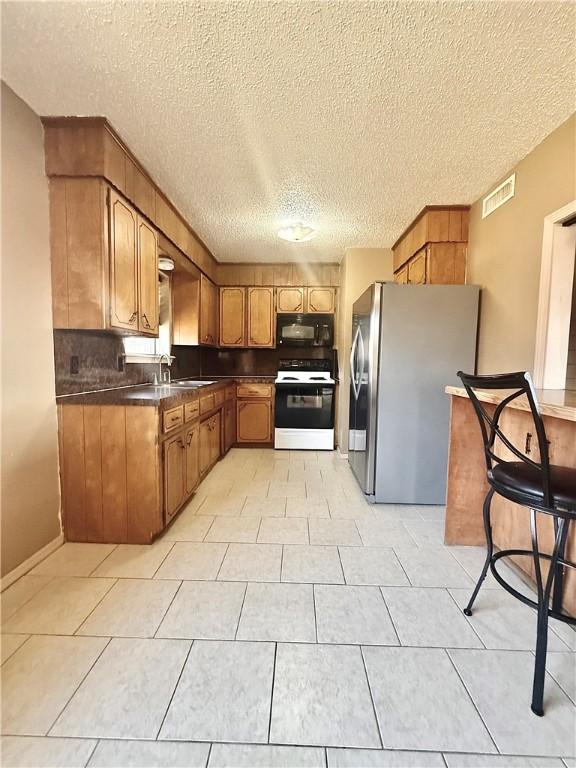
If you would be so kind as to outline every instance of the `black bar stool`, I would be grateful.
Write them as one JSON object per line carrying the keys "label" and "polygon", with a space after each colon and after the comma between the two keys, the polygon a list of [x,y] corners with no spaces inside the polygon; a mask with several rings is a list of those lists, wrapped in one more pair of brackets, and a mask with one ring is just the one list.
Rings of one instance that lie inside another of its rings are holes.
{"label": "black bar stool", "polygon": [[[473,376],[459,371],[458,375],[462,381],[479,420],[484,444],[489,490],[483,505],[483,514],[487,545],[487,557],[480,576],[464,613],[471,617],[473,604],[489,568],[498,583],[512,595],[537,611],[536,653],[531,708],[536,715],[542,716],[549,616],[570,624],[576,624],[576,619],[562,613],[562,594],[565,568],[576,568],[576,565],[565,560],[564,553],[570,522],[576,518],[576,468],[550,465],[546,435],[530,373],[524,372],[485,376]],[[494,493],[530,509],[530,522],[532,550],[511,549],[494,552],[490,514],[491,501]],[[521,452],[502,432],[499,423],[504,408],[517,398],[525,395],[533,419],[540,457],[539,463]],[[533,557],[537,591],[537,601],[531,600],[512,587],[495,569],[498,559],[516,555]],[[537,513],[553,516],[555,539],[552,554],[538,551]],[[504,390],[504,397],[490,417],[474,390]],[[505,461],[495,454],[497,440],[521,461]],[[549,571],[544,584],[541,568],[541,560],[549,561]]]}

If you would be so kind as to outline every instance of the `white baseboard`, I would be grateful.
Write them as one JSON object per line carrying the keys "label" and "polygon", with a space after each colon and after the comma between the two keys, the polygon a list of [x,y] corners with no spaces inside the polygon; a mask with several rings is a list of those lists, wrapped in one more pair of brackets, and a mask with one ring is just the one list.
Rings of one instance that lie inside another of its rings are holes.
{"label": "white baseboard", "polygon": [[10,586],[17,580],[28,572],[63,544],[64,540],[63,532],[41,549],[28,558],[18,566],[7,574],[2,577],[0,581],[0,591],[3,591]]}

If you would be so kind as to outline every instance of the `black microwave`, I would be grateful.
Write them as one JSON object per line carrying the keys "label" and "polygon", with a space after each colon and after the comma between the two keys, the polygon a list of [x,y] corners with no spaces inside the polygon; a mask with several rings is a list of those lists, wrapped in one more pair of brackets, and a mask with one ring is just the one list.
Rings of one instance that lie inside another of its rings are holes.
{"label": "black microwave", "polygon": [[289,346],[308,347],[327,347],[332,348],[334,343],[334,316],[330,314],[277,314],[276,345],[280,348]]}

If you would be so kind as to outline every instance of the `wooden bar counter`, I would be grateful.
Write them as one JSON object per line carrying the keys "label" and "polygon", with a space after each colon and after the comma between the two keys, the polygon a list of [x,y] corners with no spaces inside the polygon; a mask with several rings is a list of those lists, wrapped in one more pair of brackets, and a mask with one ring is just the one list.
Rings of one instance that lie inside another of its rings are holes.
{"label": "wooden bar counter", "polygon": [[[449,386],[445,391],[451,398],[451,411],[445,539],[446,545],[485,545],[482,510],[482,505],[488,489],[484,452],[478,419],[464,388]],[[576,391],[558,390],[536,390],[549,444],[550,463],[576,468]],[[494,494],[492,505],[492,527],[495,546],[499,549],[517,548],[531,549],[529,510]],[[505,408],[500,421],[504,433],[519,450],[535,460],[540,460],[534,426],[528,404],[524,398],[520,398]],[[564,592],[564,609],[572,615],[576,615],[576,571],[567,569]],[[550,552],[553,544],[553,521],[549,516],[540,514],[538,524],[541,551]],[[477,393],[489,413],[504,398],[505,393],[481,392]],[[576,563],[576,522],[570,528],[566,551],[567,559]],[[530,557],[518,557],[514,563],[534,582],[533,562]],[[504,447],[496,452],[505,460],[519,460]]]}

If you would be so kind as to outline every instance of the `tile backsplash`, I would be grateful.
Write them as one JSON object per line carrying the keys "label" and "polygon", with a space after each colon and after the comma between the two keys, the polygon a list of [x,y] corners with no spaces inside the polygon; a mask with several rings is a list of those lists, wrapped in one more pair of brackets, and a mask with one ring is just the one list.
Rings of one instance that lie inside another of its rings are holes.
{"label": "tile backsplash", "polygon": [[[146,364],[124,363],[124,349],[121,337],[111,333],[91,331],[65,330],[55,330],[54,343],[56,394],[62,395],[152,382],[154,375],[158,370],[158,365],[151,363]],[[279,361],[284,358],[329,358],[334,354],[332,350],[318,349],[227,349],[215,349],[173,345],[172,352],[175,358],[171,367],[172,379],[202,376],[241,376],[245,375],[272,376],[276,374]],[[76,361],[78,372],[71,372]]]}
{"label": "tile backsplash", "polygon": [[[122,338],[110,333],[87,331],[55,330],[54,335],[54,346],[56,389],[56,395],[68,394],[151,382],[158,368],[157,364],[146,364],[124,363],[124,350]],[[200,349],[192,347],[182,348],[172,366],[172,377],[177,378],[198,376],[200,372]],[[78,358],[78,373],[71,372],[74,357]]]}

